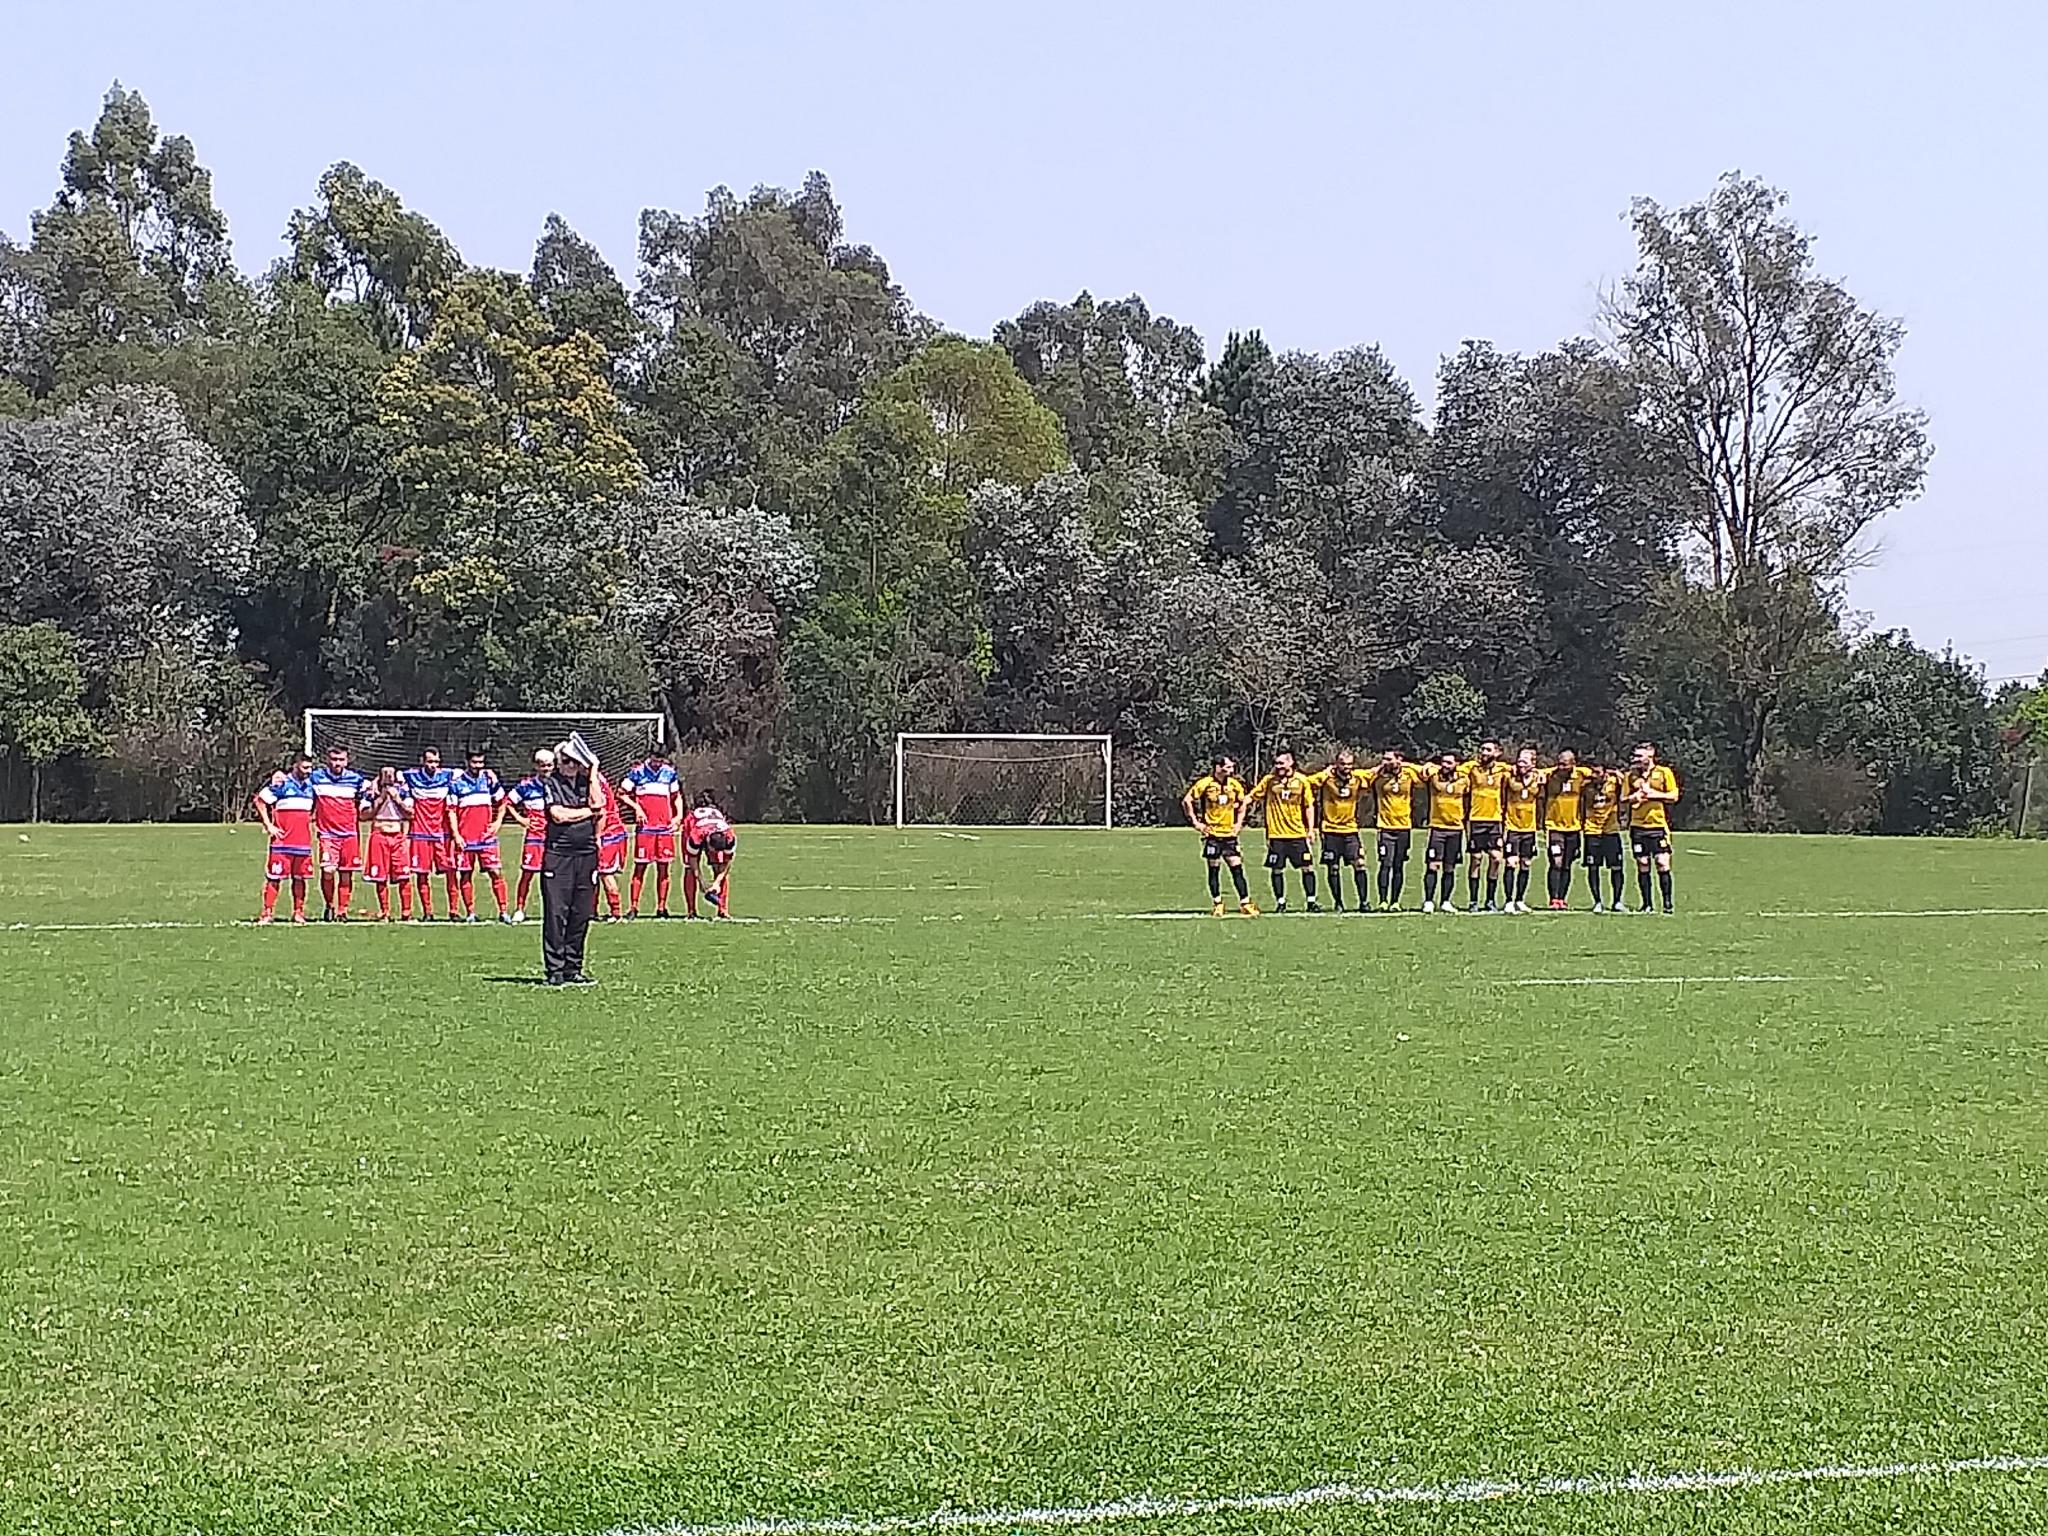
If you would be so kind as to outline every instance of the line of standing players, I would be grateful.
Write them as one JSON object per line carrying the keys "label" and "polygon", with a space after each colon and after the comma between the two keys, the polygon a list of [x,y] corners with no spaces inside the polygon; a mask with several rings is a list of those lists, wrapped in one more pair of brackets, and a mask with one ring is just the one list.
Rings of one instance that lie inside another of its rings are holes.
{"label": "line of standing players", "polygon": [[[292,921],[304,924],[309,881],[317,863],[324,921],[348,921],[355,876],[360,871],[376,891],[381,920],[433,921],[433,880],[438,873],[445,883],[449,921],[480,922],[475,875],[486,875],[500,923],[524,923],[528,896],[542,866],[546,825],[544,777],[553,769],[553,751],[542,747],[533,755],[533,774],[508,790],[479,751],[467,752],[462,771],[444,768],[438,749],[429,746],[416,767],[366,776],[350,767],[348,751],[332,747],[319,767],[302,752],[253,797],[268,843],[259,924],[272,923],[282,887],[292,886]],[[686,815],[677,770],[659,746],[614,784],[597,774],[606,803],[599,829],[599,874],[611,921],[638,916],[648,868],[655,870],[655,917],[670,918],[671,870],[681,845],[687,915],[697,917],[700,891],[719,918],[729,917],[730,874],[739,836],[710,790],[699,791]],[[508,895],[499,840],[502,826],[524,824],[517,898]],[[619,890],[630,839],[632,864],[629,906]]]}
{"label": "line of standing players", "polygon": [[[1334,911],[1345,910],[1341,867],[1351,867],[1359,912],[1375,911],[1359,820],[1361,807],[1371,801],[1377,835],[1377,910],[1399,911],[1414,826],[1414,795],[1426,792],[1429,810],[1423,912],[1456,912],[1456,882],[1469,845],[1466,911],[1527,912],[1526,894],[1540,841],[1547,846],[1549,908],[1568,908],[1573,867],[1583,856],[1593,912],[1623,911],[1624,873],[1622,842],[1624,818],[1638,874],[1639,912],[1653,911],[1652,873],[1665,914],[1673,912],[1669,809],[1681,797],[1677,777],[1648,742],[1637,745],[1626,768],[1582,763],[1567,749],[1546,767],[1526,748],[1509,764],[1496,741],[1486,741],[1470,761],[1450,751],[1418,767],[1390,749],[1372,769],[1360,771],[1350,749],[1340,750],[1321,772],[1302,772],[1290,751],[1277,752],[1271,769],[1248,791],[1227,754],[1189,788],[1182,803],[1189,823],[1201,836],[1214,915],[1225,913],[1220,875],[1229,870],[1242,914],[1258,915],[1245,877],[1239,839],[1251,810],[1261,808],[1276,911],[1286,911],[1286,870],[1298,869],[1309,912],[1320,910],[1311,845],[1319,836]],[[1602,893],[1602,872],[1610,876],[1611,895]],[[1485,876],[1485,906],[1479,905],[1482,870]]]}

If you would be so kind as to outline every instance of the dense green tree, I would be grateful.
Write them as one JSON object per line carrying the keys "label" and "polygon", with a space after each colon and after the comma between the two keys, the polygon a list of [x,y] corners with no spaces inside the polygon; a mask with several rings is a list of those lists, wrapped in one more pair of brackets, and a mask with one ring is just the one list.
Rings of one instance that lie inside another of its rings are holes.
{"label": "dense green tree", "polygon": [[1636,393],[1625,369],[1585,341],[1531,359],[1505,354],[1482,342],[1469,342],[1442,365],[1426,482],[1440,536],[1461,548],[1488,547],[1511,555],[1524,570],[1532,603],[1506,620],[1527,645],[1472,679],[1489,694],[1498,729],[1522,727],[1543,735],[1614,747],[1627,728],[1618,715],[1628,696],[1629,639],[1674,567],[1676,508],[1673,477],[1640,428]]}
{"label": "dense green tree", "polygon": [[30,777],[28,820],[41,820],[43,774],[46,766],[60,757],[92,750],[100,743],[99,731],[82,704],[85,683],[76,639],[53,623],[46,621],[25,625],[0,625],[0,752],[28,766]]}
{"label": "dense green tree", "polygon": [[1698,610],[1716,638],[1730,683],[1743,782],[1754,819],[1769,818],[1767,764],[1777,710],[1805,655],[1836,623],[1831,599],[1854,560],[1860,537],[1875,519],[1919,493],[1929,452],[1923,414],[1900,404],[1892,365],[1904,328],[1860,306],[1840,284],[1817,274],[1810,238],[1782,214],[1785,196],[1759,182],[1730,174],[1704,201],[1671,211],[1640,199],[1631,215],[1640,257],[1608,316],[1632,375],[1648,431],[1682,478],[1681,524],[1708,600]]}
{"label": "dense green tree", "polygon": [[406,209],[394,191],[367,177],[358,167],[342,161],[320,177],[316,204],[293,214],[285,235],[291,250],[287,270],[290,277],[311,285],[329,301],[354,306],[381,347],[392,352],[424,342],[442,303],[463,266],[452,244],[429,220]]}
{"label": "dense green tree", "polygon": [[558,214],[549,214],[536,249],[528,284],[535,303],[547,320],[556,341],[564,341],[580,331],[599,343],[613,363],[628,357],[639,337],[639,323],[623,284],[596,248],[580,237]]}

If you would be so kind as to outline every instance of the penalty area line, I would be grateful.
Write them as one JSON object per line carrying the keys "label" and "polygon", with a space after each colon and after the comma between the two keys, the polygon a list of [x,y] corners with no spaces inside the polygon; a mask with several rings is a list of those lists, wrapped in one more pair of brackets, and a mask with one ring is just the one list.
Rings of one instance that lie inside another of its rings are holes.
{"label": "penalty area line", "polygon": [[1712,976],[1637,976],[1520,978],[1508,983],[1517,987],[1535,987],[1659,985],[1779,984],[1816,983],[1828,981],[1834,978],[1765,974],[1735,974]]}
{"label": "penalty area line", "polygon": [[672,1522],[612,1528],[603,1536],[906,1536],[910,1533],[995,1529],[1045,1529],[1198,1518],[1232,1514],[1286,1513],[1322,1507],[1451,1506],[1510,1500],[1678,1496],[1790,1487],[1868,1483],[2048,1471],[2048,1455],[2002,1455],[1929,1461],[1533,1478],[1479,1478],[1437,1484],[1383,1485],[1337,1482],[1262,1494],[1179,1497],[1137,1495],[1100,1503],[979,1510],[943,1510],[895,1516],[815,1518],[760,1518],[721,1523]]}

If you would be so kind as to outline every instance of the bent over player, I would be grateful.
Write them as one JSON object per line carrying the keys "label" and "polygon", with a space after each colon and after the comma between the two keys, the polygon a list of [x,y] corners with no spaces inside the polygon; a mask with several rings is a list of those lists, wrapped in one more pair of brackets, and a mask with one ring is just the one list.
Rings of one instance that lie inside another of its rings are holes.
{"label": "bent over player", "polygon": [[[729,919],[729,887],[731,864],[736,853],[737,834],[709,790],[699,791],[684,825],[685,899],[689,917],[697,917],[696,903],[700,886],[712,901],[716,916]],[[700,880],[699,859],[709,868],[709,878]]]}
{"label": "bent over player", "polygon": [[1242,914],[1257,915],[1257,909],[1249,897],[1239,839],[1249,804],[1248,791],[1237,776],[1235,760],[1225,754],[1212,759],[1209,773],[1196,779],[1183,797],[1182,806],[1190,825],[1201,835],[1213,916],[1225,915],[1220,880],[1222,867],[1229,868]]}
{"label": "bent over player", "polygon": [[1275,755],[1273,768],[1259,779],[1250,792],[1250,801],[1263,807],[1268,866],[1278,914],[1287,911],[1285,869],[1290,865],[1299,870],[1308,912],[1318,912],[1317,882],[1310,851],[1310,840],[1315,830],[1315,796],[1310,778],[1297,771],[1294,754],[1284,750]]}

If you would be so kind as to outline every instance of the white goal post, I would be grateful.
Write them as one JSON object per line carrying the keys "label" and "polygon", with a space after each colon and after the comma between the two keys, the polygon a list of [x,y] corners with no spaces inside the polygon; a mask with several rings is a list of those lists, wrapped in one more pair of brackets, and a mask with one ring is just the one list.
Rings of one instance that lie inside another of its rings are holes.
{"label": "white goal post", "polygon": [[1074,829],[1110,827],[1113,820],[1113,741],[1108,734],[1003,733],[903,733],[896,736],[894,764],[895,825],[972,828],[1031,827]]}
{"label": "white goal post", "polygon": [[349,751],[353,767],[370,773],[387,766],[403,768],[417,764],[423,749],[435,747],[447,766],[460,767],[465,753],[479,750],[507,783],[526,774],[533,749],[553,745],[580,730],[596,751],[607,775],[615,779],[628,765],[640,761],[652,746],[666,740],[664,716],[646,713],[321,709],[304,711],[304,749],[318,759],[336,745]]}

